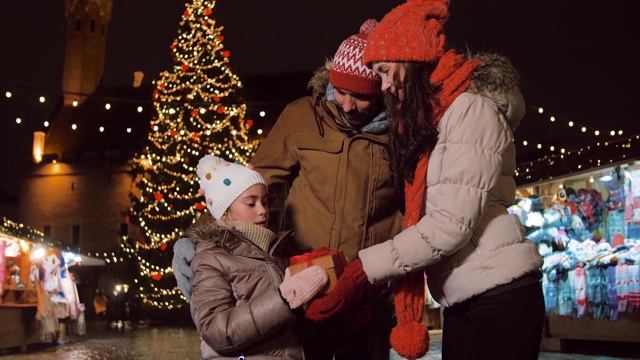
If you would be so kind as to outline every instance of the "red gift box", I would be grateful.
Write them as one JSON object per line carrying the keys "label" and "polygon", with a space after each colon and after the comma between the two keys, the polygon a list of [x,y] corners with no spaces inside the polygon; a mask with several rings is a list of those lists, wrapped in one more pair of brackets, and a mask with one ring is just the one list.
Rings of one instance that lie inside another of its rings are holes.
{"label": "red gift box", "polygon": [[289,271],[292,276],[301,271],[311,266],[316,265],[322,267],[327,271],[329,279],[328,286],[318,294],[321,295],[326,295],[334,288],[338,278],[340,277],[347,262],[342,252],[331,250],[325,247],[324,247],[315,251],[296,256],[290,257],[290,262]]}

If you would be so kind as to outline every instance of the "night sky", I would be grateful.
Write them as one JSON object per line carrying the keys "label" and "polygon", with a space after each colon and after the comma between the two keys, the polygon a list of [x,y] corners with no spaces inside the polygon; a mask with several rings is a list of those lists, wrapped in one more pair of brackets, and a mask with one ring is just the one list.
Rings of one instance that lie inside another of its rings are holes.
{"label": "night sky", "polygon": [[[547,112],[543,118],[530,108],[515,136],[535,140],[556,140],[570,148],[597,140],[592,136],[581,134],[564,126],[567,119],[605,132],[622,129],[626,137],[640,132],[640,123],[630,101],[639,99],[637,58],[633,55],[637,40],[636,19],[629,0],[612,3],[584,0],[452,0],[450,7],[451,17],[445,25],[446,37],[452,45],[477,51],[494,51],[509,56],[521,73],[524,82],[523,91],[529,106],[543,106]],[[325,0],[320,2],[284,0],[272,1],[240,0],[219,0],[213,11],[218,23],[223,26],[224,46],[231,51],[231,67],[238,76],[293,71],[309,71],[321,65],[325,57],[331,57],[342,40],[358,31],[359,25],[368,18],[381,19],[387,11],[404,2],[397,0]],[[60,96],[65,32],[64,0],[46,0],[24,1],[0,1],[0,47],[0,89],[3,97],[6,90],[29,89],[53,96]],[[165,70],[171,70],[172,60],[169,47],[175,37],[184,7],[184,1],[168,0],[115,0],[109,29],[104,84],[131,84],[133,71],[139,70],[145,72],[145,81],[149,81]],[[15,124],[15,109],[0,112],[0,150],[4,154],[0,163],[0,194],[4,188],[13,193],[17,183],[12,175],[20,162],[30,159],[32,135],[29,125],[41,121],[51,104],[40,105],[34,100],[25,106],[23,125]],[[551,113],[562,121],[550,125],[545,119]]]}

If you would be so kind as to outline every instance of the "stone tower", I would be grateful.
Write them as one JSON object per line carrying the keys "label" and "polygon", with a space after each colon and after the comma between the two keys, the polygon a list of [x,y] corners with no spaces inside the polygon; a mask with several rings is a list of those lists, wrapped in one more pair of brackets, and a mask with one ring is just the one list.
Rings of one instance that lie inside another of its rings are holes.
{"label": "stone tower", "polygon": [[111,16],[112,0],[65,0],[66,6],[65,14],[67,19],[66,44],[62,86],[65,106],[73,106],[75,101],[80,105],[88,95],[92,94],[100,83],[103,75],[105,58],[107,29]]}

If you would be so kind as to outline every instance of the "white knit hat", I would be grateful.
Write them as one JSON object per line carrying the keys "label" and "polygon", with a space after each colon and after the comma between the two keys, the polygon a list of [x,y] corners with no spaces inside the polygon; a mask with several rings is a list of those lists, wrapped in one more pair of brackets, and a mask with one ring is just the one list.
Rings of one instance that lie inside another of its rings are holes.
{"label": "white knit hat", "polygon": [[219,220],[235,200],[245,191],[250,187],[256,184],[262,184],[266,185],[264,178],[256,171],[237,163],[231,163],[219,157],[209,154],[200,159],[196,172],[199,177],[201,190],[204,191],[204,195],[210,212],[215,219]]}

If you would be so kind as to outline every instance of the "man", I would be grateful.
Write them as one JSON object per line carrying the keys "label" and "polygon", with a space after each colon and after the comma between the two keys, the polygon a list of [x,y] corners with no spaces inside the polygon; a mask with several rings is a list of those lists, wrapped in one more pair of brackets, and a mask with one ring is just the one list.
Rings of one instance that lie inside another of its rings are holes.
{"label": "man", "polygon": [[[285,229],[293,229],[295,240],[290,249],[290,256],[327,247],[333,250],[342,251],[349,261],[355,260],[359,250],[384,241],[401,230],[401,196],[395,192],[390,179],[388,161],[384,153],[389,125],[382,98],[380,79],[361,62],[367,35],[378,23],[374,20],[367,20],[361,27],[359,33],[348,38],[340,45],[333,59],[316,71],[309,84],[313,94],[294,101],[286,106],[273,128],[256,153],[251,162],[268,184],[270,199],[276,199],[283,189],[288,189],[284,203]],[[388,359],[390,346],[388,340],[390,329],[395,325],[392,302],[386,289],[369,304],[364,304],[343,318],[319,324],[309,323],[312,328],[304,342],[307,359]],[[190,270],[184,261],[190,261],[191,245],[180,239],[174,249],[174,272],[182,291],[188,296],[190,292],[188,281]],[[362,326],[372,313],[376,314],[366,326]]]}

